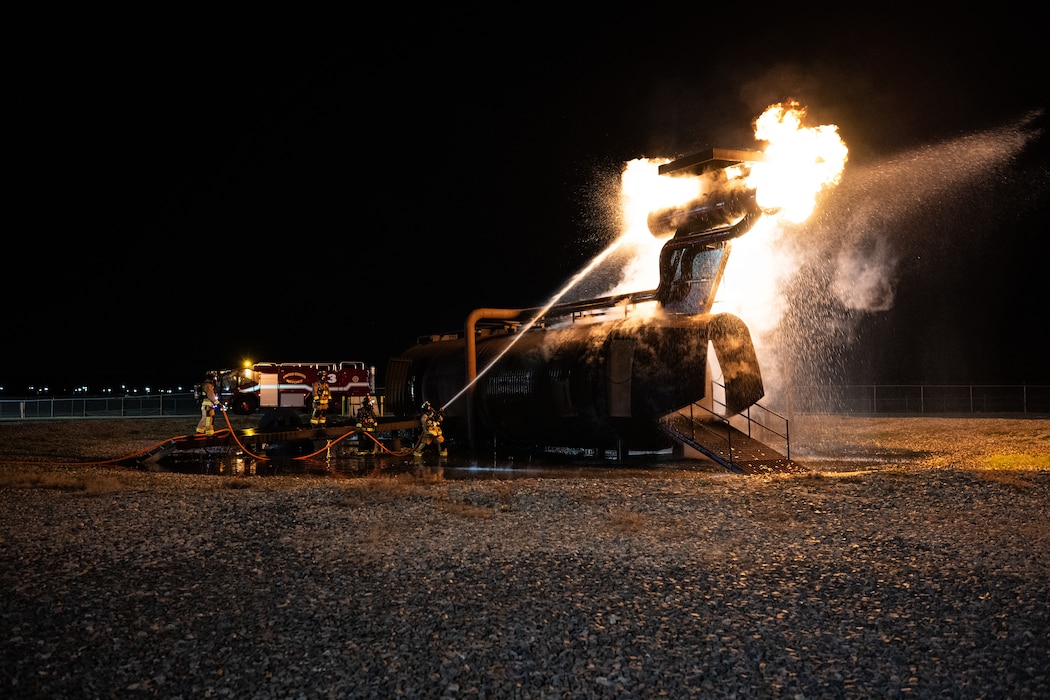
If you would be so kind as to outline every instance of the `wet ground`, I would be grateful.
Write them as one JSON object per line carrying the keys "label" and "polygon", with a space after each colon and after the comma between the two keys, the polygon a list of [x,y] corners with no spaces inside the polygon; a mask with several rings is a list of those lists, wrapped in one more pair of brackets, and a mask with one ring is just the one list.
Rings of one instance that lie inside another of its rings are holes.
{"label": "wet ground", "polygon": [[629,455],[623,460],[553,455],[511,457],[507,456],[475,457],[452,451],[446,458],[429,451],[418,457],[409,450],[385,451],[378,455],[359,455],[349,451],[333,450],[316,454],[283,454],[267,455],[263,458],[225,447],[183,451],[158,462],[156,468],[179,473],[210,474],[221,476],[273,476],[304,475],[354,478],[383,475],[394,476],[404,474],[424,478],[463,479],[570,478],[623,478],[654,472],[727,474],[731,472],[711,460],[675,458],[670,452]]}

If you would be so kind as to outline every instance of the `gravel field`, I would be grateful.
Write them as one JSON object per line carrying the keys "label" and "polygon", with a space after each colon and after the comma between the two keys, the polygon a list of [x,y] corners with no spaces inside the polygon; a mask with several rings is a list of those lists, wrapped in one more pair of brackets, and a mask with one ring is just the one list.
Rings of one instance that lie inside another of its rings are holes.
{"label": "gravel field", "polygon": [[200,697],[289,698],[650,698],[663,697],[820,698],[1050,698],[1050,418],[853,418],[806,416],[792,422],[792,454],[809,472],[745,477],[712,469],[632,471],[624,476],[450,480],[433,471],[348,479],[314,475],[221,476],[129,468],[104,463],[192,430],[194,420],[0,422],[0,692],[5,698]]}

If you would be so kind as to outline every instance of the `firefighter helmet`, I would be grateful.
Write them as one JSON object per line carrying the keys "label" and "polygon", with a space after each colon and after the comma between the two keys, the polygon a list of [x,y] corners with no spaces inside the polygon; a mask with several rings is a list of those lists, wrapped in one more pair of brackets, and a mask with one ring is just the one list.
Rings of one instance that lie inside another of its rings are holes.
{"label": "firefighter helmet", "polygon": [[428,401],[424,401],[420,409],[424,412],[430,411],[431,409],[431,403]]}
{"label": "firefighter helmet", "polygon": [[317,375],[317,379],[321,381],[325,380],[327,375],[325,371],[319,371]]}

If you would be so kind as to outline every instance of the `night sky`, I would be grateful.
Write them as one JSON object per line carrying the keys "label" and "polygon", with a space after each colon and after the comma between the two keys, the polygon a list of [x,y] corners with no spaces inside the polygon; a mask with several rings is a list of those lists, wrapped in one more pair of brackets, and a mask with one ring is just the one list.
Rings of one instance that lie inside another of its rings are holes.
{"label": "night sky", "polygon": [[[321,16],[270,20],[265,29],[224,21],[163,22],[130,17],[121,29],[37,28],[8,88],[11,186],[5,260],[6,305],[0,383],[7,397],[44,383],[57,393],[78,385],[190,385],[207,369],[237,366],[243,361],[367,361],[384,374],[387,360],[427,334],[460,330],[471,309],[540,305],[608,244],[616,230],[606,213],[607,193],[627,160],[688,155],[707,147],[754,148],[753,121],[771,104],[794,98],[808,109],[807,125],[836,124],[851,153],[843,182],[809,226],[823,241],[850,241],[893,262],[889,308],[845,311],[823,308],[806,285],[820,285],[819,270],[797,282],[786,342],[834,369],[816,378],[861,383],[1050,383],[1044,342],[1047,304],[1045,237],[1050,233],[1044,39],[1035,19],[1007,8],[922,20],[908,12],[845,16],[733,14],[700,6],[657,3],[642,10],[608,10],[569,18],[538,11],[399,10],[349,22]],[[831,313],[849,318],[833,333],[820,323]]]}

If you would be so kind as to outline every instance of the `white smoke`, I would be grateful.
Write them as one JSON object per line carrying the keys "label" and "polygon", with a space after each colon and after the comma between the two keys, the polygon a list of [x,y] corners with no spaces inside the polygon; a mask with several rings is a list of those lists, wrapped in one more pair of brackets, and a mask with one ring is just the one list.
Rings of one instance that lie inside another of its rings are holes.
{"label": "white smoke", "polygon": [[[755,340],[763,366],[778,365],[793,375],[831,381],[845,354],[855,343],[857,325],[867,317],[892,310],[905,272],[920,276],[946,259],[977,249],[976,241],[1000,231],[1004,218],[1024,207],[1030,184],[1011,166],[1026,145],[1038,134],[1027,129],[1031,117],[1010,125],[907,151],[875,162],[848,164],[839,187],[829,192],[813,217],[803,225],[788,227],[778,244],[783,252],[782,262],[794,268],[777,285],[785,303],[775,330],[760,329]],[[1014,201],[1004,201],[1004,193],[1013,193]]]}
{"label": "white smoke", "polygon": [[[849,162],[838,185],[822,193],[813,216],[800,225],[764,218],[747,234],[733,242],[720,301],[713,311],[734,313],[748,325],[761,364],[768,397],[777,395],[785,382],[833,380],[846,351],[856,343],[856,327],[864,318],[893,309],[904,270],[935,263],[946,251],[966,251],[968,237],[988,235],[1001,220],[1004,208],[1024,208],[1024,201],[1002,202],[1002,191],[1016,192],[1022,201],[1029,186],[1010,165],[1037,133],[1028,128],[1035,114],[1009,125],[910,150],[872,163]],[[588,280],[577,280],[571,299],[650,289],[657,284],[659,251],[664,242],[624,226],[616,255],[602,254],[603,261],[592,265]]]}
{"label": "white smoke", "polygon": [[875,251],[841,250],[836,258],[830,291],[844,308],[862,311],[874,312],[887,310],[893,307],[897,261],[884,240],[879,239],[874,242]]}

